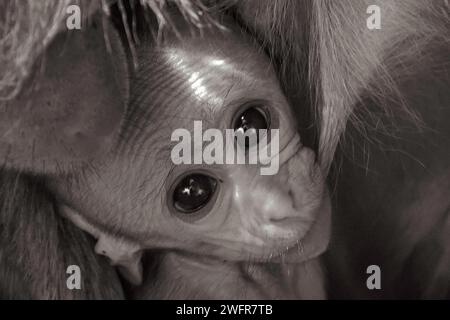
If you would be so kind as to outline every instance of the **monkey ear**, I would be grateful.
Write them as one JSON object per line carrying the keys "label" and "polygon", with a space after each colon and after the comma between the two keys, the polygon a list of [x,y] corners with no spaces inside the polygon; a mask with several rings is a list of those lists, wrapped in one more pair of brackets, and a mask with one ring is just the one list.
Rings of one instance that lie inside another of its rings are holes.
{"label": "monkey ear", "polygon": [[92,236],[97,239],[97,243],[95,247],[95,252],[100,255],[103,255],[109,258],[111,265],[116,266],[123,277],[133,285],[141,285],[143,278],[142,255],[143,250],[140,245],[128,241],[124,239],[107,234],[88,222],[79,214],[71,208],[62,204],[59,207],[59,212],[66,218],[78,227]]}
{"label": "monkey ear", "polygon": [[87,162],[101,158],[110,151],[118,135],[121,120],[128,97],[128,72],[126,56],[118,34],[107,21],[98,16],[92,18],[91,23],[81,30],[64,31],[57,35],[35,62],[32,73],[18,96],[14,99],[0,104],[0,164],[9,168],[22,169],[37,173],[47,173],[59,170],[65,171]]}

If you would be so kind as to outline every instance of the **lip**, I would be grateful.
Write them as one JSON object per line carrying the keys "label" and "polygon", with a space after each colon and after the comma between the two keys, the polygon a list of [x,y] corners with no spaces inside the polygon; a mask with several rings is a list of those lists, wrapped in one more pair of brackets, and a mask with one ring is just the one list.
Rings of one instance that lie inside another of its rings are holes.
{"label": "lip", "polygon": [[269,262],[290,263],[302,263],[317,257],[326,251],[329,243],[331,231],[331,204],[327,194],[326,194],[317,219],[311,227],[304,238],[300,240],[293,246],[288,247],[286,250],[273,257]]}

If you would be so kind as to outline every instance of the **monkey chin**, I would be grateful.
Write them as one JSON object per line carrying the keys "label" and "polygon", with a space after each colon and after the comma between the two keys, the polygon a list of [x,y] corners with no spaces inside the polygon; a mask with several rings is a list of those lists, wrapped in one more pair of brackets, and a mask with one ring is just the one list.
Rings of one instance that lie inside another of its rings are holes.
{"label": "monkey chin", "polygon": [[225,261],[203,255],[191,254],[184,251],[158,251],[147,253],[144,258],[145,279],[141,285],[128,288],[133,299],[186,299],[190,300],[205,299],[224,299],[228,300],[251,299],[322,299],[326,298],[322,269],[319,259],[313,259],[299,263],[286,264],[269,262]]}

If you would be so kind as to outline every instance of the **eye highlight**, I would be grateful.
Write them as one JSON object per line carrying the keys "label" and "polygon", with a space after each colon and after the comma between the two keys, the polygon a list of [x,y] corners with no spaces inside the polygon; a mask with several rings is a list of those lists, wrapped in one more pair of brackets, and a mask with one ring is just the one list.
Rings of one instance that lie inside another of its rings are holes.
{"label": "eye highlight", "polygon": [[238,114],[235,118],[233,122],[233,128],[237,134],[245,135],[249,137],[245,139],[245,146],[246,148],[250,147],[250,141],[252,141],[251,137],[254,135],[255,136],[253,140],[258,144],[259,142],[259,130],[263,129],[267,130],[270,126],[269,118],[267,114],[264,110],[261,104],[256,103],[249,106],[243,111]]}
{"label": "eye highlight", "polygon": [[193,214],[206,206],[212,200],[217,188],[217,180],[211,176],[201,173],[192,173],[182,178],[173,189],[172,194],[173,207],[180,213],[187,215]]}

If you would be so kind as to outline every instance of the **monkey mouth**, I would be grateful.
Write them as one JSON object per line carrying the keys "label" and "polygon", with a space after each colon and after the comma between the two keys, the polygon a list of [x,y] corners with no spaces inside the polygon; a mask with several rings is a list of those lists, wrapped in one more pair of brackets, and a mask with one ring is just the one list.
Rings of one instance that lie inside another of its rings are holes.
{"label": "monkey mouth", "polygon": [[281,254],[274,257],[271,261],[275,262],[292,263],[301,263],[316,258],[325,252],[328,246],[331,234],[331,205],[328,196],[324,196],[324,200],[316,220],[314,221],[304,237],[296,242],[295,245],[287,247]]}
{"label": "monkey mouth", "polygon": [[326,199],[322,205],[318,215],[309,228],[304,237],[295,241],[290,240],[290,244],[283,246],[281,250],[273,250],[271,253],[262,255],[258,260],[269,262],[284,263],[301,263],[316,258],[325,252],[329,243],[331,232],[331,209],[330,202],[327,197],[323,197]]}
{"label": "monkey mouth", "polygon": [[312,222],[310,227],[303,238],[296,240],[290,240],[284,239],[271,247],[263,246],[257,246],[243,243],[229,242],[221,242],[212,240],[204,244],[201,250],[195,254],[221,261],[238,262],[271,263],[303,263],[309,260],[316,258],[325,252],[328,246],[330,237],[331,217],[331,209],[329,201],[325,201],[316,219]]}
{"label": "monkey mouth", "polygon": [[266,253],[256,258],[256,260],[269,262],[284,263],[301,263],[316,258],[325,252],[328,246],[331,234],[331,205],[327,194],[326,194],[316,217],[313,221],[308,223],[308,228],[302,237],[294,240],[292,238],[288,240],[284,239],[278,243],[277,248],[279,249],[274,249],[268,254]]}

